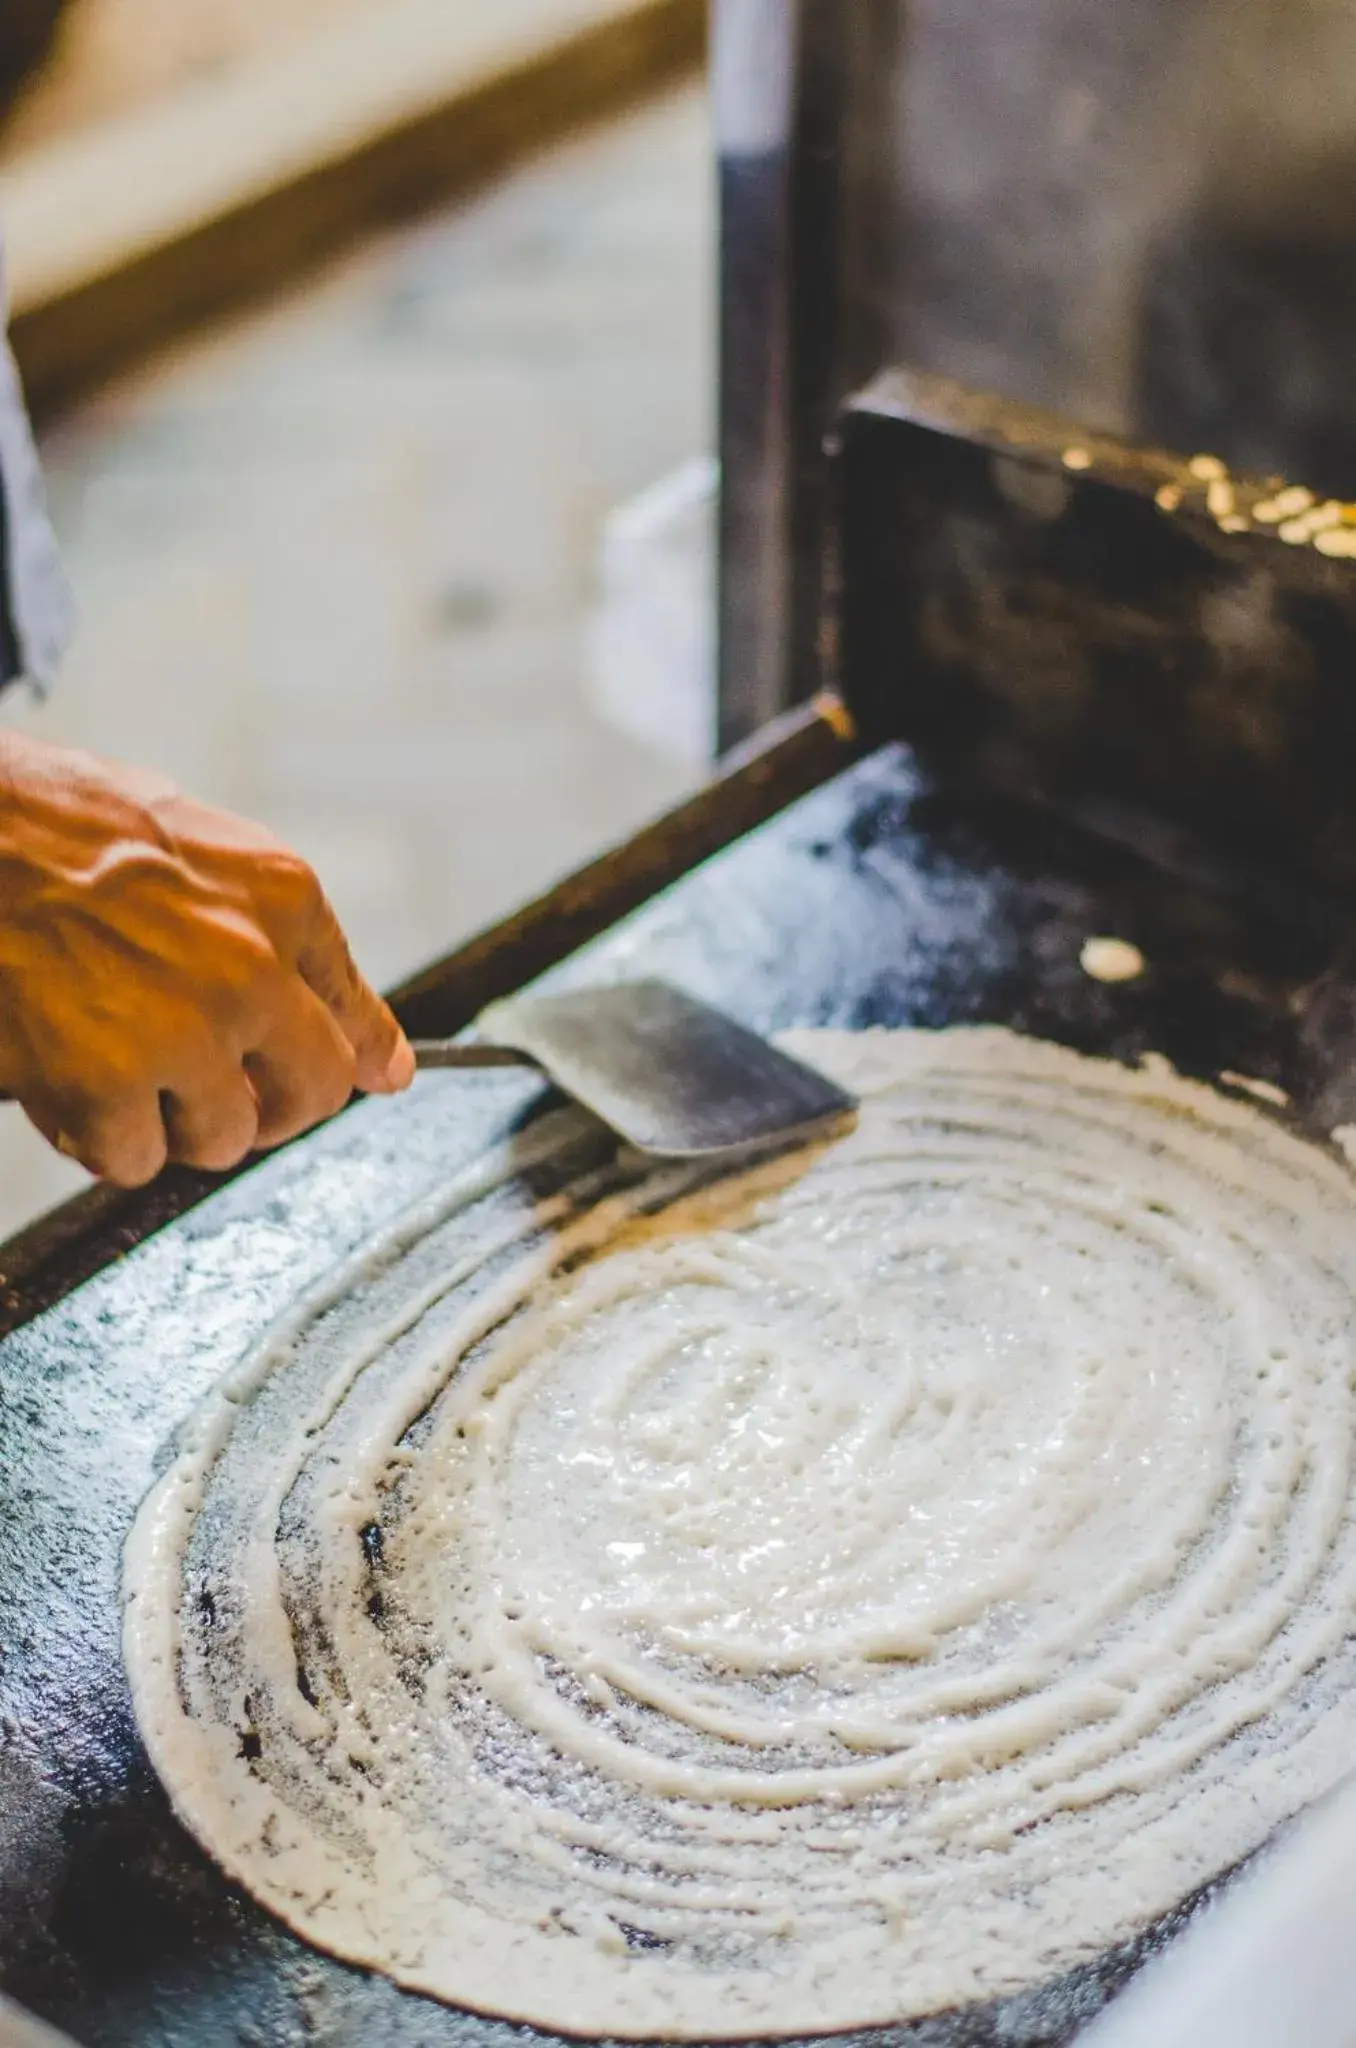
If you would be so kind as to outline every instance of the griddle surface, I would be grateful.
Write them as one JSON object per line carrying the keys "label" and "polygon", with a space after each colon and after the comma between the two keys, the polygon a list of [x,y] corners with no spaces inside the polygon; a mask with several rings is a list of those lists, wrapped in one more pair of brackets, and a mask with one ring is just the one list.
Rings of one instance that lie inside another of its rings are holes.
{"label": "griddle surface", "polygon": [[[91,2048],[212,2048],[217,2044],[504,2048],[535,2036],[424,2002],[310,1951],[225,1882],[174,1821],[135,1733],[119,1650],[119,1547],[169,1433],[306,1279],[545,1098],[538,1083],[510,1076],[428,1076],[406,1099],[363,1105],[217,1195],[0,1344],[0,1984]],[[761,1028],[998,1022],[1124,1060],[1154,1048],[1196,1076],[1232,1069],[1287,1088],[1300,1121],[1321,1132],[1356,1117],[1356,1001],[1339,911],[1253,879],[1184,877],[1082,831],[932,786],[904,750],[890,747],[848,771],[674,886],[547,979],[560,982],[661,972]],[[1026,2048],[1068,2040],[1163,1929],[1140,1945],[1039,1994],[866,2037],[916,2048]],[[1141,980],[1108,988],[1085,977],[1078,953],[1092,933],[1133,939],[1150,963]]]}

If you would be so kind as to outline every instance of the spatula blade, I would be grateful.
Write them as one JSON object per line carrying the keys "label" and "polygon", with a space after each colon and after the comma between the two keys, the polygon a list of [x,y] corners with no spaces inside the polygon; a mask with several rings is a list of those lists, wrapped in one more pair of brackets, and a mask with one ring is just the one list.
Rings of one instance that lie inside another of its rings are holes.
{"label": "spatula blade", "polygon": [[747,1152],[809,1136],[849,1117],[858,1105],[850,1094],[722,1013],[660,980],[651,979],[554,995],[515,997],[489,1007],[477,1021],[478,1036],[521,1052],[543,1068],[562,1089],[591,1110],[638,1150],[668,1158],[698,1158]]}

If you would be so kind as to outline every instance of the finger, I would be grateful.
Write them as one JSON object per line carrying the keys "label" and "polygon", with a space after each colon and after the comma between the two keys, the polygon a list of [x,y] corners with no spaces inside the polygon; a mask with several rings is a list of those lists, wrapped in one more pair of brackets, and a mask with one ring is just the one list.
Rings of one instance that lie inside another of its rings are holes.
{"label": "finger", "polygon": [[139,1187],[154,1179],[168,1161],[167,1138],[157,1093],[150,1086],[124,1094],[101,1094],[94,1090],[49,1092],[33,1098],[21,1097],[23,1107],[36,1127],[62,1152],[97,1177],[125,1187]]}
{"label": "finger", "polygon": [[245,1058],[244,1067],[258,1102],[257,1144],[261,1147],[277,1146],[334,1114],[348,1102],[355,1084],[355,1060],[352,1046],[328,1008],[311,989],[298,980],[292,1000],[265,1041]]}
{"label": "finger", "polygon": [[58,1117],[45,1102],[28,1097],[21,1098],[16,1094],[9,1094],[4,1099],[19,1103],[29,1121],[52,1148],[65,1156],[69,1156],[68,1144],[63,1135]]}
{"label": "finger", "polygon": [[254,1087],[241,1066],[223,1061],[205,1072],[197,1084],[161,1094],[162,1115],[167,1137],[169,1158],[179,1163],[211,1171],[223,1171],[237,1164],[257,1143],[260,1110]]}
{"label": "finger", "polygon": [[326,1007],[353,1050],[355,1086],[369,1093],[394,1093],[408,1086],[414,1075],[414,1056],[391,1010],[366,981],[357,968],[339,923],[328,901],[321,894],[315,906],[308,934],[297,955],[298,972]]}

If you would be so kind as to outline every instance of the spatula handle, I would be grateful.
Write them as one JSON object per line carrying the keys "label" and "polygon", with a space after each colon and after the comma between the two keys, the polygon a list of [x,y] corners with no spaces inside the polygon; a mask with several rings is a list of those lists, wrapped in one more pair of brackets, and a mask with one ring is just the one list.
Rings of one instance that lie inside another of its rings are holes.
{"label": "spatula handle", "polygon": [[419,1070],[457,1068],[532,1067],[537,1064],[531,1057],[510,1047],[452,1040],[415,1041],[411,1044]]}

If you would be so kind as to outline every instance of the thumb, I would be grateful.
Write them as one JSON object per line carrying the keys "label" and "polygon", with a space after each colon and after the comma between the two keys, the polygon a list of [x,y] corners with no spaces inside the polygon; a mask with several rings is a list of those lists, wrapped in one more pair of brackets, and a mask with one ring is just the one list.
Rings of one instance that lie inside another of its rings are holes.
{"label": "thumb", "polygon": [[356,1065],[355,1083],[367,1093],[396,1093],[408,1086],[415,1073],[414,1055],[392,1011],[359,972],[331,905],[321,896],[308,937],[296,956],[298,973],[329,1010],[354,1051]]}

